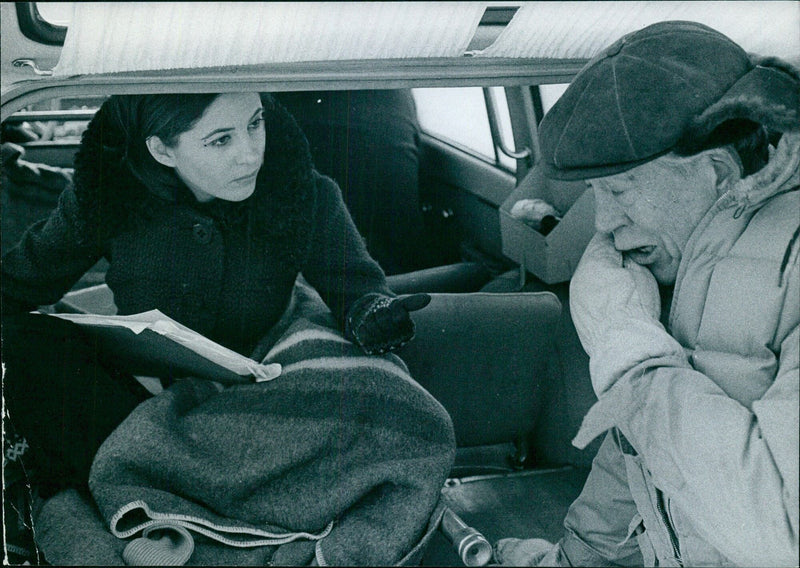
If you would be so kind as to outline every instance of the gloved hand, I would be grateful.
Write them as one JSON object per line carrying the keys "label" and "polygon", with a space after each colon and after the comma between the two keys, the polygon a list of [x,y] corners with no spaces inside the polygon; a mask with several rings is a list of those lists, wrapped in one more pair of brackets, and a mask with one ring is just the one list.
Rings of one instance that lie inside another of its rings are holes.
{"label": "gloved hand", "polygon": [[668,336],[659,321],[661,308],[657,282],[650,270],[631,261],[624,261],[621,253],[615,249],[611,235],[606,233],[597,233],[589,243],[572,278],[570,286],[570,305],[571,315],[583,347],[590,357],[590,367],[593,386],[598,396],[610,388],[625,369],[627,359],[638,359],[642,348],[646,350],[654,327]]}
{"label": "gloved hand", "polygon": [[415,327],[409,313],[424,308],[432,300],[428,294],[420,293],[392,298],[378,294],[368,294],[356,301],[351,308],[346,319],[345,336],[356,343],[368,354],[380,354],[396,350],[408,343],[414,337]]}

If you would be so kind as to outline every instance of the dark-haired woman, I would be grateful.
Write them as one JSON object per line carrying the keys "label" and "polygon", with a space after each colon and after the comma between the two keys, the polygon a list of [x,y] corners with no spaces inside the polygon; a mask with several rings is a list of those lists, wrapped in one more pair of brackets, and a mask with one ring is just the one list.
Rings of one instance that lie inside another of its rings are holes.
{"label": "dark-haired woman", "polygon": [[[314,171],[305,139],[291,116],[268,95],[253,93],[113,96],[103,105],[89,126],[76,157],[75,185],[65,190],[49,218],[30,227],[17,246],[4,256],[2,266],[4,394],[14,427],[31,443],[38,484],[47,496],[66,486],[85,487],[92,461],[101,443],[149,393],[123,368],[95,348],[89,336],[72,324],[28,311],[58,301],[96,261],[103,257],[110,261],[106,279],[121,315],[157,309],[226,347],[248,356],[285,312],[300,272],[328,305],[343,335],[371,355],[391,351],[410,341],[414,331],[409,312],[426,306],[427,295],[397,297],[388,289],[382,268],[370,257],[346,209],[336,183]],[[452,426],[443,412],[444,446],[452,445]]]}

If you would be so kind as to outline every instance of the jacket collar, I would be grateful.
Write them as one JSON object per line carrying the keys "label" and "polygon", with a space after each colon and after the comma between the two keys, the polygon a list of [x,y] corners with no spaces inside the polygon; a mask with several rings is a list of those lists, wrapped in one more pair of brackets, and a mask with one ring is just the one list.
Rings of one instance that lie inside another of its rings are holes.
{"label": "jacket collar", "polygon": [[800,132],[788,132],[783,134],[776,148],[770,150],[770,158],[768,162],[763,168],[751,175],[741,179],[718,200],[718,209],[734,207],[743,212],[746,208],[758,206],[768,199],[778,194],[792,189],[800,185]]}

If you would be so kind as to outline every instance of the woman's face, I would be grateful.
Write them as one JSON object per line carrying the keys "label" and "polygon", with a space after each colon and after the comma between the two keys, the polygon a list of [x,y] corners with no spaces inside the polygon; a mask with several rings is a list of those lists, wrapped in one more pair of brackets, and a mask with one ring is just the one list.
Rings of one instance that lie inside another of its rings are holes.
{"label": "woman's face", "polygon": [[263,163],[265,146],[265,131],[262,105],[258,93],[228,93],[219,95],[191,129],[179,135],[175,144],[162,150],[168,161],[155,158],[172,168],[200,202],[206,202],[217,198],[236,202],[244,200],[251,196],[255,190],[256,176]]}

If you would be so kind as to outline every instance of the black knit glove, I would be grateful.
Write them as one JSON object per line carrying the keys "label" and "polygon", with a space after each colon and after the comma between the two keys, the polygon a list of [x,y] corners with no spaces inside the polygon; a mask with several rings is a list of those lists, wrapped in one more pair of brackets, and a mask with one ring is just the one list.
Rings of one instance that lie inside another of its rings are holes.
{"label": "black knit glove", "polygon": [[414,337],[415,327],[409,313],[423,308],[430,302],[431,298],[428,294],[420,293],[393,298],[378,294],[368,294],[358,299],[351,308],[346,318],[345,333],[346,337],[357,344],[368,354],[380,354],[399,349]]}

